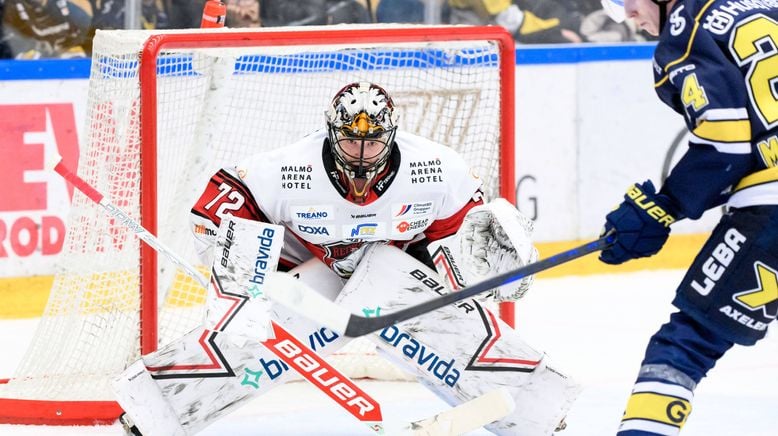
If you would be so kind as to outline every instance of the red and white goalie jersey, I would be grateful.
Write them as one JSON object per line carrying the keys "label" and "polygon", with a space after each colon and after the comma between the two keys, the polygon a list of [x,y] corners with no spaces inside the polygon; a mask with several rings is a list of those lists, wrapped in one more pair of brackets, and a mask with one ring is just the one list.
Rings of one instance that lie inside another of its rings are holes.
{"label": "red and white goalie jersey", "polygon": [[428,242],[455,234],[468,210],[482,202],[480,189],[482,182],[454,150],[421,137],[398,131],[389,160],[364,202],[359,204],[350,200],[344,177],[335,164],[325,130],[320,130],[289,146],[254,155],[233,168],[224,168],[212,176],[205,190],[192,209],[191,221],[201,258],[209,264],[217,227],[226,214],[285,226],[287,230],[280,268],[286,270],[314,256],[319,258],[342,277],[349,277],[361,257],[365,244],[373,242],[392,244],[405,250],[427,264],[431,264],[425,248]]}

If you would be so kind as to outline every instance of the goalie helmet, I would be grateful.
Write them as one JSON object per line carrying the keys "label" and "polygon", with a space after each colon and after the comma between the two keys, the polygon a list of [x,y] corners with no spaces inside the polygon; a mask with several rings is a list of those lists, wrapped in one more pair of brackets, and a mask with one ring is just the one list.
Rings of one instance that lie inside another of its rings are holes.
{"label": "goalie helmet", "polygon": [[336,94],[325,114],[331,153],[338,169],[346,180],[351,198],[360,203],[365,201],[371,188],[378,181],[378,177],[385,168],[393,147],[397,126],[392,99],[382,87],[368,82],[349,83]]}

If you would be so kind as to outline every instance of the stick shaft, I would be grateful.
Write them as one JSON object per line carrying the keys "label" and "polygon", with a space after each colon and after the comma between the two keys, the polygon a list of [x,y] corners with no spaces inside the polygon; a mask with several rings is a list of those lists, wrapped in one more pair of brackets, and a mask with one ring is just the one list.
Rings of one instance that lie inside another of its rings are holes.
{"label": "stick shaft", "polygon": [[474,296],[497,287],[562,264],[594,252],[602,250],[613,244],[615,239],[612,235],[606,235],[599,239],[531,264],[501,274],[468,287],[386,315],[369,318],[351,315],[345,330],[345,335],[351,337],[358,337],[376,331],[381,330],[395,324],[421,315]]}
{"label": "stick shaft", "polygon": [[169,258],[173,263],[185,270],[188,274],[199,282],[203,287],[208,288],[208,280],[193,266],[184,259],[179,256],[139,223],[122,210],[109,201],[104,195],[79,176],[71,171],[61,162],[54,167],[54,170],[90,199],[104,208],[110,216],[131,230],[142,240],[158,252],[163,254]]}

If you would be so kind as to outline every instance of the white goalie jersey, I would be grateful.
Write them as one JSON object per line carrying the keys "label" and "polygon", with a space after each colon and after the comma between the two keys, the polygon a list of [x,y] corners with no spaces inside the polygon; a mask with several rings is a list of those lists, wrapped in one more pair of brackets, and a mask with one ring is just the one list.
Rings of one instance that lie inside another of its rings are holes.
{"label": "white goalie jersey", "polygon": [[282,225],[288,229],[281,261],[281,267],[293,267],[315,255],[342,277],[347,277],[353,272],[366,244],[374,242],[393,245],[406,249],[419,241],[423,244],[452,235],[458,230],[467,211],[481,202],[481,181],[454,150],[415,135],[399,132],[386,167],[363,204],[350,201],[330,151],[325,131],[318,131],[289,146],[252,156],[235,167],[222,169],[214,175],[192,210],[192,226],[199,243],[203,260],[210,263],[208,258],[219,223],[224,216],[230,215]]}

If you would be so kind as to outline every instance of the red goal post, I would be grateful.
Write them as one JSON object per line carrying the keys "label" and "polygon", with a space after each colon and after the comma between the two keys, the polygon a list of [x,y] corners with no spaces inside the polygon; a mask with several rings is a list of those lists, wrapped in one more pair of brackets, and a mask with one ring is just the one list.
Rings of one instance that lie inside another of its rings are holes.
{"label": "red goal post", "polygon": [[[185,49],[225,47],[283,46],[304,46],[348,44],[365,41],[373,43],[415,43],[421,41],[493,40],[500,44],[500,71],[502,91],[500,97],[500,122],[501,126],[500,151],[500,196],[515,204],[514,137],[515,112],[514,105],[515,52],[513,36],[500,27],[458,27],[441,26],[433,27],[375,28],[357,28],[345,30],[333,28],[297,32],[237,33],[211,33],[206,40],[201,33],[154,35],[148,39],[141,54],[140,68],[141,100],[141,119],[157,119],[157,76],[156,59],[163,49]],[[156,235],[156,194],[157,190],[156,161],[157,137],[157,123],[141,123],[141,136],[144,155],[151,157],[142,159],[141,182],[142,204],[150,206],[142,214],[142,225]],[[149,328],[144,328],[141,343],[143,355],[156,349],[156,298],[144,298],[141,311],[147,314],[142,321]],[[157,254],[150,246],[142,245],[141,257],[146,260],[141,266],[142,288],[156,289]],[[515,313],[513,303],[505,303],[500,305],[500,317],[514,327]]]}
{"label": "red goal post", "polygon": [[[332,94],[349,81],[368,80],[383,85],[393,97],[400,113],[400,127],[456,148],[485,181],[485,195],[515,201],[514,158],[514,40],[501,27],[417,26],[333,26],[247,30],[241,29],[215,29],[183,31],[98,31],[94,45],[86,124],[78,168],[79,175],[107,195],[174,250],[195,260],[186,222],[190,206],[214,169],[263,149],[279,147],[324,124],[323,111]],[[112,422],[118,415],[118,406],[113,402],[107,380],[140,356],[187,332],[200,321],[205,291],[152,250],[105,217],[96,205],[77,193],[73,200],[63,252],[48,304],[31,345],[12,379],[0,386],[0,422],[68,425]],[[358,350],[356,372],[344,369],[352,377],[383,377]],[[514,316],[511,302],[500,306],[501,317],[512,326]]]}

